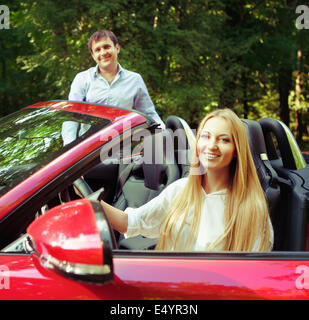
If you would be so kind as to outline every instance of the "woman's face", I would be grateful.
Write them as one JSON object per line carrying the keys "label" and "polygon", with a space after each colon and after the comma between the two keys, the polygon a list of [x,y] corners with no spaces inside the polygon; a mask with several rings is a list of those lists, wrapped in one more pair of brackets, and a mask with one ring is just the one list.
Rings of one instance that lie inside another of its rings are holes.
{"label": "woman's face", "polygon": [[232,135],[231,126],[230,122],[221,117],[214,117],[207,120],[204,126],[201,131],[200,137],[197,144],[197,149],[200,161],[202,165],[207,171],[214,170],[224,170],[228,168],[234,156],[235,152],[235,146]]}

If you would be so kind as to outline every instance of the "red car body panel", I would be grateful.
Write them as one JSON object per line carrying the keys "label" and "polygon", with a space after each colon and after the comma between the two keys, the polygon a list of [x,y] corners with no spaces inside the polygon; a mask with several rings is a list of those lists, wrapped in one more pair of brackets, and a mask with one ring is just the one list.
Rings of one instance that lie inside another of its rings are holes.
{"label": "red car body panel", "polygon": [[134,127],[142,124],[146,122],[145,118],[138,114],[130,111],[113,108],[108,108],[98,105],[91,105],[79,103],[61,102],[49,102],[36,104],[30,107],[44,108],[63,109],[70,111],[75,111],[109,119],[113,121],[109,126],[101,130],[71,149],[64,153],[41,169],[36,172],[30,177],[20,183],[0,198],[0,220],[4,217],[29,197],[66,169],[70,167],[77,161],[81,159],[107,142],[106,137],[110,140],[116,136]]}
{"label": "red car body panel", "polygon": [[[91,104],[75,102],[65,101],[49,101],[47,102],[40,102],[32,105],[26,108],[48,108],[68,111],[81,113],[90,115],[111,120],[113,122],[125,121],[130,120],[132,121],[133,128],[136,124],[133,123],[141,123],[145,122],[145,118],[129,110],[110,107],[106,107],[102,105]],[[132,120],[129,116],[133,116]]]}
{"label": "red car body panel", "polygon": [[7,289],[3,288],[0,292],[0,299],[84,299],[130,300],[145,299],[239,299],[244,300],[255,299],[282,299],[286,300],[297,299],[309,299],[309,289],[300,288],[298,283],[304,283],[305,274],[296,272],[299,266],[309,270],[309,263],[295,260],[287,261],[282,260],[212,259],[206,259],[207,255],[193,258],[182,258],[152,257],[148,255],[144,257],[120,257],[114,256],[114,270],[115,276],[112,282],[105,284],[92,284],[69,279],[41,266],[39,260],[34,256],[22,256],[0,255],[0,265],[6,265],[11,272]]}

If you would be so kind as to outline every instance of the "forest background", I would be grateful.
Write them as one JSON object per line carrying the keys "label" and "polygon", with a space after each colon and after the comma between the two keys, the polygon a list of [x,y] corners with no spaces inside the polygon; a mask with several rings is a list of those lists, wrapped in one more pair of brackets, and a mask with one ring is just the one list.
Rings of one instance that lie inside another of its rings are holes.
{"label": "forest background", "polygon": [[[194,129],[206,113],[218,107],[231,107],[242,117],[252,119],[270,116],[281,120],[287,124],[295,135],[303,150],[309,150],[308,132],[309,128],[308,102],[309,88],[309,28],[309,1],[287,0],[254,1],[246,0],[98,0],[73,0],[69,1],[55,0],[24,1],[4,0],[9,10],[9,28],[0,30],[0,117],[26,106],[41,101],[53,99],[67,99],[71,83],[76,73],[95,65],[87,48],[87,42],[92,33],[99,29],[111,29],[117,35],[121,48],[119,59],[122,66],[142,75],[158,112],[164,121],[171,113],[183,117]],[[296,12],[299,5],[308,9],[308,14]]]}

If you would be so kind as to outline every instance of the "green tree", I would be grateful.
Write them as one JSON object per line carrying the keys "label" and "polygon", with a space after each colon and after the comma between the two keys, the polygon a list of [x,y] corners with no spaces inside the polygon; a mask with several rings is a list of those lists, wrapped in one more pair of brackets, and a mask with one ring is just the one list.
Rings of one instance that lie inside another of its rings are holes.
{"label": "green tree", "polygon": [[163,119],[173,113],[185,118],[193,128],[207,112],[215,108],[227,106],[233,108],[241,116],[255,119],[265,116],[271,116],[282,120],[296,132],[299,142],[305,136],[308,119],[308,56],[309,46],[305,40],[307,30],[296,30],[295,23],[297,16],[295,9],[299,3],[295,0],[152,0],[147,2],[140,0],[116,0],[112,1],[90,0],[73,0],[67,3],[59,0],[21,1],[12,0],[10,4],[11,20],[11,30],[0,30],[0,95],[2,116],[28,104],[43,100],[67,98],[71,83],[76,73],[95,65],[86,46],[90,35],[98,29],[111,29],[117,34],[121,45],[120,62],[124,67],[142,74],[158,111]]}

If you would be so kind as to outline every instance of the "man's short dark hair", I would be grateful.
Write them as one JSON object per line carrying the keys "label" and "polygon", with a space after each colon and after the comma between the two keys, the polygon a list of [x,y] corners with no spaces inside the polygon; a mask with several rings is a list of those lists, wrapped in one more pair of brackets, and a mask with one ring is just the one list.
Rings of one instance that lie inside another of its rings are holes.
{"label": "man's short dark hair", "polygon": [[114,33],[112,31],[108,30],[98,30],[91,36],[88,42],[88,47],[91,53],[92,53],[92,45],[93,41],[97,42],[103,38],[107,37],[111,39],[114,44],[114,45],[118,44],[118,40]]}

